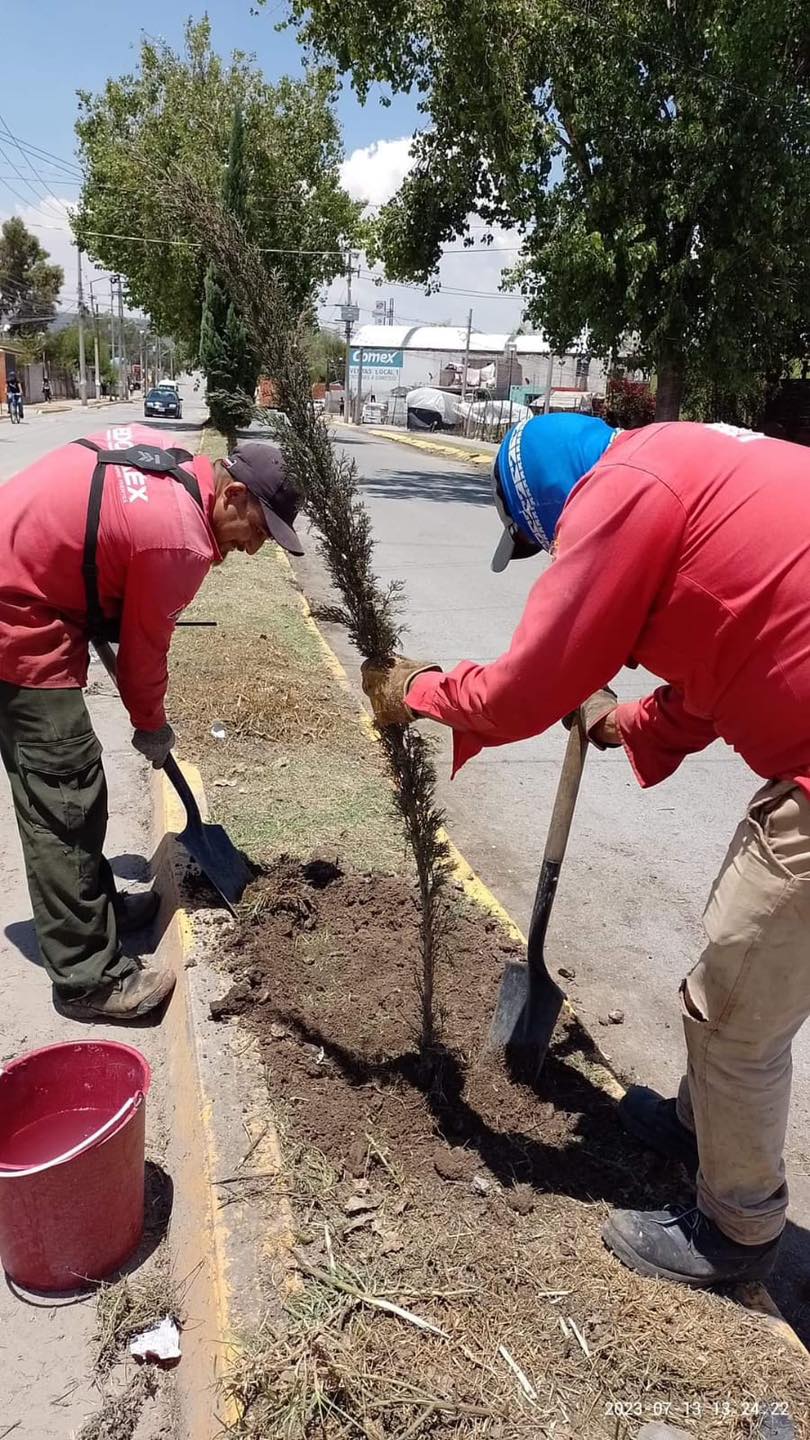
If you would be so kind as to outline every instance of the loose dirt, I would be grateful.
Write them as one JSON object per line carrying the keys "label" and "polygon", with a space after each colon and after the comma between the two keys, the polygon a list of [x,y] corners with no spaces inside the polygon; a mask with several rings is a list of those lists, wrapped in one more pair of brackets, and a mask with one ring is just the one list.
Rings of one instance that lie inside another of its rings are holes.
{"label": "loose dirt", "polygon": [[484,1057],[484,1041],[504,962],[516,949],[500,927],[457,893],[449,952],[441,970],[442,1044],[427,1057],[417,1049],[414,980],[418,916],[414,892],[404,879],[353,873],[328,853],[307,865],[283,858],[253,888],[225,959],[233,980],[211,1014],[249,1026],[261,1043],[270,1097],[286,1149],[284,1174],[255,1179],[266,1203],[292,1204],[296,1239],[290,1262],[289,1321],[282,1333],[267,1327],[244,1350],[230,1382],[243,1411],[242,1436],[420,1436],[576,1437],[599,1440],[634,1434],[644,1419],[667,1418],[700,1437],[753,1435],[766,1404],[789,1410],[800,1435],[810,1407],[808,1364],[735,1301],[641,1279],[622,1268],[602,1247],[599,1228],[609,1205],[652,1207],[689,1194],[684,1180],[634,1146],[620,1131],[595,1050],[571,1019],[561,1026],[538,1083]]}

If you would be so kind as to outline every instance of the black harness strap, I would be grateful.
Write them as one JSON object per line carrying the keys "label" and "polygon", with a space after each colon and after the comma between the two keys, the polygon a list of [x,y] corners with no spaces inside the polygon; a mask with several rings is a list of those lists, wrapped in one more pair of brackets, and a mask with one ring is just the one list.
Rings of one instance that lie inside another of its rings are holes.
{"label": "black harness strap", "polygon": [[119,636],[120,620],[106,618],[101,607],[98,583],[97,546],[105,478],[108,466],[119,466],[151,474],[166,475],[182,485],[203,514],[204,508],[198,482],[193,472],[182,470],[182,463],[192,459],[190,452],[175,447],[165,450],[146,445],[136,445],[126,450],[106,451],[90,439],[80,438],[74,442],[94,452],[98,456],[90,486],[82,565],[87,607],[87,630],[89,638],[116,642]]}

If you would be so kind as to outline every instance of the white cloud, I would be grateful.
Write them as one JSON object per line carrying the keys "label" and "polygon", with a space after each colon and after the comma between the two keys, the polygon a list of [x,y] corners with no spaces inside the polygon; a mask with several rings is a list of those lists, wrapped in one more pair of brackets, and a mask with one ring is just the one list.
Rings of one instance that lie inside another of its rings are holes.
{"label": "white cloud", "polygon": [[[458,239],[447,246],[439,268],[440,291],[427,295],[421,287],[404,287],[384,280],[377,286],[365,257],[360,256],[360,275],[353,280],[353,299],[361,308],[361,323],[371,323],[375,302],[393,297],[395,318],[403,323],[423,321],[434,324],[465,324],[471,307],[475,330],[508,332],[517,327],[522,317],[522,302],[519,295],[498,293],[502,272],[517,259],[517,239],[507,231],[492,227],[492,247],[484,247],[480,219],[469,217],[476,242],[467,250]],[[341,180],[351,196],[371,207],[381,206],[395,194],[413,164],[410,137],[376,141],[351,153],[341,166]],[[336,280],[329,288],[320,312],[326,324],[335,324],[338,318],[336,307],[346,299],[346,280]],[[383,271],[379,266],[373,273],[382,277]]]}
{"label": "white cloud", "polygon": [[[76,249],[69,223],[69,211],[75,207],[75,199],[49,193],[38,205],[18,206],[13,210],[0,211],[0,224],[13,216],[20,218],[37,237],[52,262],[61,266],[64,272],[64,281],[58,308],[70,311],[76,311],[78,282]],[[94,265],[85,254],[82,264],[85,303],[90,304],[89,282],[108,274]],[[94,294],[102,311],[109,308],[109,286],[100,283],[94,286]]]}
{"label": "white cloud", "polygon": [[394,195],[414,163],[411,151],[412,142],[410,136],[397,139],[376,141],[365,147],[355,149],[341,165],[341,181],[351,197],[372,206],[382,205]]}

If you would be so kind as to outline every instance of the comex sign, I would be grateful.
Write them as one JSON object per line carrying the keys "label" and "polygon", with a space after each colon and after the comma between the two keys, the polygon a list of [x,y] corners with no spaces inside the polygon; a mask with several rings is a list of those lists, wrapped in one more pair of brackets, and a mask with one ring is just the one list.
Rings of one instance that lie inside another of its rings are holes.
{"label": "comex sign", "polygon": [[403,366],[403,350],[367,349],[353,346],[350,351],[350,370],[352,378],[356,379],[359,373],[362,353],[362,365],[364,376],[368,374],[378,380],[397,381]]}

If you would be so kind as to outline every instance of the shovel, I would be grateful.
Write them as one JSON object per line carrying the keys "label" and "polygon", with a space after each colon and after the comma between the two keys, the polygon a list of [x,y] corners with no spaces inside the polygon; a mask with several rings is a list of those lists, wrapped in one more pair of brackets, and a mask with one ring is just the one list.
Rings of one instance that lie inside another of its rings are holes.
{"label": "shovel", "polygon": [[554,803],[528,934],[527,962],[513,961],[508,963],[503,977],[487,1043],[488,1050],[505,1050],[537,1074],[542,1066],[565,995],[547,969],[544,954],[544,943],[586,757],[588,741],[578,714],[571,728]]}
{"label": "shovel", "polygon": [[[237,849],[222,826],[211,823],[203,823],[195,797],[174,757],[169,753],[163,769],[184,805],[187,818],[186,826],[176,838],[217,891],[232,914],[253,874],[241,851]],[[94,640],[93,645],[102,663],[113,681],[117,683],[115,654],[108,643]]]}

